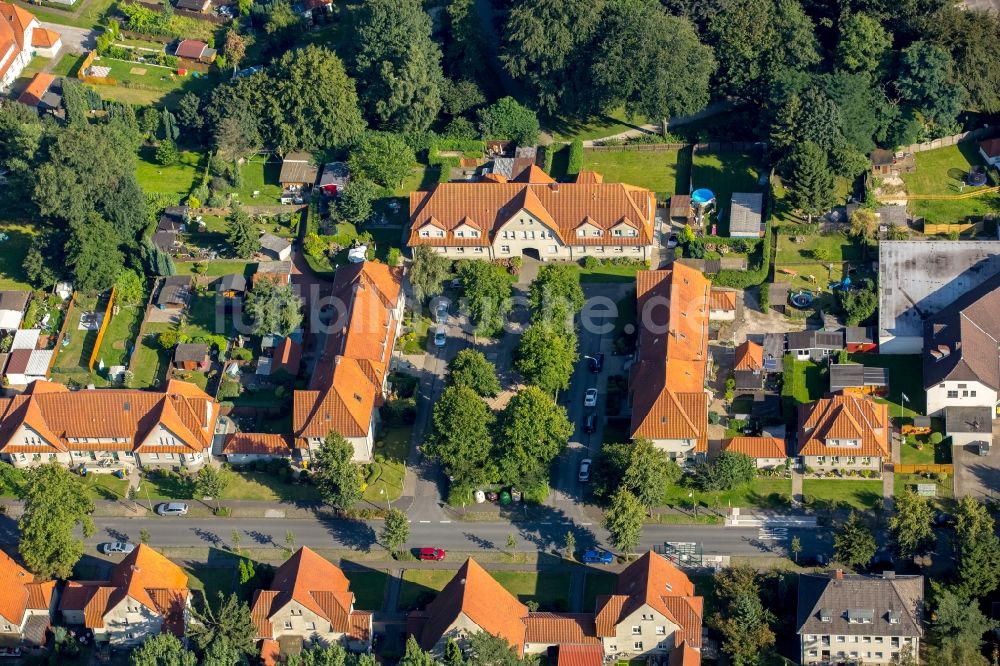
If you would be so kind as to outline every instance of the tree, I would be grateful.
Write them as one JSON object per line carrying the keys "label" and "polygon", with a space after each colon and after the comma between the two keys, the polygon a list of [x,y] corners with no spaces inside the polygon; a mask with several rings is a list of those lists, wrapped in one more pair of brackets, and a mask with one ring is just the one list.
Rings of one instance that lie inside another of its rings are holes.
{"label": "tree", "polygon": [[251,257],[260,250],[260,231],[250,216],[240,205],[234,205],[226,220],[227,242],[232,248],[237,257],[247,259]]}
{"label": "tree", "polygon": [[67,263],[71,267],[76,288],[81,291],[94,294],[109,290],[114,284],[124,267],[124,256],[119,246],[119,235],[111,224],[102,218],[93,215],[88,221],[80,223],[75,222],[71,223],[71,234],[66,246]]}
{"label": "tree", "polygon": [[626,489],[619,489],[612,498],[611,506],[605,515],[605,526],[609,531],[615,547],[622,551],[626,556],[634,550],[640,541],[644,509],[638,498]]}
{"label": "tree", "polygon": [[757,594],[741,594],[730,603],[724,616],[716,615],[715,625],[723,637],[722,648],[729,656],[733,666],[753,666],[757,664],[759,657],[775,644],[775,635],[769,625],[773,620],[771,613],[765,609]]}
{"label": "tree", "polygon": [[522,662],[513,646],[512,647],[504,637],[480,630],[467,636],[467,646],[470,663],[494,666],[519,666]]}
{"label": "tree", "polygon": [[358,136],[351,146],[348,164],[353,177],[368,179],[386,188],[395,189],[409,175],[416,159],[413,151],[400,136],[385,132],[368,131]]}
{"label": "tree", "polygon": [[681,471],[676,462],[672,461],[664,450],[656,448],[650,440],[643,438],[635,438],[631,444],[628,459],[628,465],[622,476],[622,486],[632,492],[643,505],[648,508],[661,505],[666,501],[666,489],[680,478]]}
{"label": "tree", "polygon": [[859,289],[845,290],[838,291],[838,299],[844,311],[847,325],[852,326],[858,325],[872,317],[877,309],[879,297],[877,287],[873,280],[863,282]]}
{"label": "tree", "polygon": [[180,155],[175,143],[173,139],[168,138],[160,141],[157,147],[155,156],[157,161],[160,165],[169,166],[175,165],[179,161]]}
{"label": "tree", "polygon": [[461,349],[449,364],[447,380],[450,386],[461,385],[466,386],[482,397],[494,397],[500,392],[501,388],[496,372],[496,366],[486,359],[485,355],[477,349]]}
{"label": "tree", "polygon": [[235,27],[230,27],[226,32],[222,52],[226,59],[226,62],[230,64],[234,71],[238,70],[240,64],[243,60],[246,50],[246,42]]}
{"label": "tree", "polygon": [[480,133],[486,139],[496,139],[511,140],[520,145],[527,146],[533,146],[538,142],[539,122],[534,111],[525,107],[509,96],[500,99],[494,104],[479,111],[478,116]]}
{"label": "tree", "polygon": [[653,119],[665,119],[672,116],[692,114],[703,109],[709,101],[709,81],[715,69],[715,60],[711,48],[701,43],[694,25],[686,18],[670,15],[659,2],[652,0],[640,0],[631,2],[610,2],[602,15],[597,43],[591,63],[591,76],[602,107],[624,106],[627,113]]}
{"label": "tree", "polygon": [[1000,110],[1000,91],[996,84],[997,54],[980,46],[996,38],[1000,21],[995,14],[987,12],[968,12],[957,6],[944,5],[935,14],[927,17],[927,23],[934,27],[925,32],[935,43],[949,51],[954,61],[954,77],[969,92],[969,106],[982,112],[995,113]]}
{"label": "tree", "polygon": [[233,655],[250,657],[258,654],[256,643],[257,628],[252,619],[249,606],[235,595],[223,595],[220,590],[218,597],[217,610],[207,603],[199,610],[195,608],[190,609],[193,621],[187,623],[186,634],[201,651],[206,652],[206,660],[214,648],[216,656],[223,652]]}
{"label": "tree", "polygon": [[163,632],[150,637],[143,642],[141,646],[133,650],[130,656],[131,666],[196,666],[198,662],[195,653],[185,649],[180,640],[170,632]]}
{"label": "tree", "polygon": [[361,465],[353,462],[354,446],[338,433],[331,431],[327,436],[325,442],[314,455],[316,469],[312,476],[325,503],[341,510],[348,509],[361,498],[364,475]]}
{"label": "tree", "polygon": [[567,531],[564,540],[564,553],[566,558],[571,560],[575,559],[576,538],[572,531]]}
{"label": "tree", "polygon": [[81,526],[85,537],[90,536],[95,528],[89,514],[95,509],[83,486],[68,470],[55,462],[30,469],[24,475],[25,482],[18,487],[18,498],[24,501],[23,513],[18,522],[20,533],[19,552],[27,568],[41,579],[68,578],[84,551],[84,543],[75,537],[75,527]]}
{"label": "tree", "polygon": [[356,79],[366,82],[361,96],[369,118],[385,129],[403,132],[426,130],[436,118],[441,106],[441,90],[444,78],[441,68],[441,51],[431,37],[431,19],[418,0],[370,0],[361,6],[355,28],[356,50],[353,69]]}
{"label": "tree", "polygon": [[264,7],[263,14],[264,21],[263,28],[269,53],[275,54],[285,51],[294,44],[295,40],[303,25],[302,17],[293,10],[291,3],[286,0],[277,0],[268,4]]}
{"label": "tree", "polygon": [[145,279],[137,272],[130,269],[126,269],[119,274],[115,284],[116,292],[116,298],[118,303],[128,305],[134,305],[143,302],[145,295]]}
{"label": "tree", "polygon": [[294,655],[290,654],[285,662],[286,666],[347,666],[351,661],[354,655],[349,655],[341,644],[331,644],[315,643],[312,647],[304,649],[298,654]]}
{"label": "tree", "polygon": [[399,666],[438,666],[434,657],[421,649],[415,637],[411,634],[408,638],[406,643],[403,657],[398,661]]}
{"label": "tree", "polygon": [[903,50],[900,55],[899,73],[894,84],[901,98],[918,109],[937,137],[958,129],[957,117],[969,96],[961,84],[954,81],[952,58],[946,50],[927,42],[918,41]]}
{"label": "tree", "polygon": [[418,245],[412,249],[413,260],[409,272],[409,279],[417,301],[423,301],[439,294],[443,291],[445,280],[451,275],[451,262],[444,256],[436,252],[429,246]]}
{"label": "tree", "polygon": [[842,21],[839,40],[836,49],[837,62],[842,68],[852,72],[874,73],[881,65],[892,45],[892,37],[875,18],[863,13],[854,12],[846,15]]}
{"label": "tree", "polygon": [[553,394],[561,390],[567,390],[578,357],[576,347],[577,341],[574,332],[561,332],[551,324],[544,322],[536,322],[529,326],[520,339],[515,361],[515,367],[524,377],[527,382]]}
{"label": "tree", "polygon": [[878,218],[875,211],[864,207],[860,207],[850,215],[850,235],[857,239],[866,246],[874,246],[878,240]]}
{"label": "tree", "polygon": [[910,489],[905,489],[903,493],[896,496],[896,513],[889,519],[889,526],[895,541],[897,552],[902,559],[910,559],[914,556],[923,553],[934,542],[933,521],[933,511],[927,499],[919,496]]}
{"label": "tree", "polygon": [[580,281],[579,267],[572,264],[545,264],[539,270],[538,275],[528,288],[533,320],[550,322],[563,329],[572,330],[572,317],[583,308],[585,300]]}
{"label": "tree", "polygon": [[929,663],[936,664],[961,664],[970,666],[980,664],[984,666],[987,662],[981,655],[983,635],[995,627],[996,623],[988,619],[981,611],[977,603],[953,589],[939,585],[931,584],[936,598],[936,607],[931,631],[938,645]]}
{"label": "tree", "polygon": [[586,64],[586,52],[595,34],[605,4],[603,0],[537,0],[515,4],[508,17],[504,32],[504,46],[501,59],[507,72],[529,89],[538,107],[547,113],[562,112],[582,106],[580,97],[587,97]]}
{"label": "tree", "polygon": [[789,175],[788,198],[793,207],[807,214],[811,222],[812,216],[822,214],[834,203],[834,177],[829,167],[826,154],[820,146],[812,142],[805,142],[793,148],[782,171]]}
{"label": "tree", "polygon": [[230,483],[230,478],[228,474],[222,470],[211,465],[205,465],[199,470],[195,480],[195,487],[196,491],[203,499],[208,498],[220,499]]}
{"label": "tree", "polygon": [[457,384],[445,389],[434,405],[432,416],[434,431],[424,446],[425,454],[441,463],[456,485],[467,486],[494,482],[497,476],[496,464],[493,457],[492,428],[495,418],[486,403],[468,386]]}
{"label": "tree", "polygon": [[794,536],[790,543],[790,551],[793,555],[797,564],[798,561],[798,556],[803,550],[800,538],[798,536]]}
{"label": "tree", "polygon": [[465,662],[461,649],[457,642],[452,638],[449,638],[446,644],[444,655],[444,662],[445,666],[464,666]]}
{"label": "tree", "polygon": [[836,560],[853,567],[864,567],[871,561],[877,550],[877,545],[874,535],[869,527],[862,520],[857,513],[852,512],[849,518],[836,533],[834,537],[835,556]]}
{"label": "tree", "polygon": [[713,463],[700,463],[696,469],[695,474],[696,480],[701,489],[709,492],[726,491],[749,483],[757,476],[757,469],[754,459],[744,454],[731,451],[723,451]]}
{"label": "tree", "polygon": [[334,210],[336,217],[340,220],[354,224],[361,224],[370,220],[373,214],[373,203],[384,194],[384,189],[374,182],[363,178],[358,178],[352,180],[336,200]]}
{"label": "tree", "polygon": [[273,145],[282,153],[298,149],[318,151],[346,145],[365,129],[354,81],[348,76],[341,60],[328,48],[312,45],[301,48],[289,50],[274,64],[270,78],[273,88],[267,95]]}
{"label": "tree", "polygon": [[1000,586],[1000,540],[996,535],[996,523],[986,506],[971,496],[965,496],[959,501],[955,514],[956,523],[954,541],[954,546],[957,557],[957,575],[959,581],[955,591],[971,598],[989,595]]}
{"label": "tree", "polygon": [[510,300],[512,289],[506,270],[501,266],[488,262],[472,260],[459,263],[458,272],[463,282],[464,293],[468,303],[469,317],[475,327],[478,335],[491,336],[499,334],[503,330],[504,319],[511,306]]}
{"label": "tree", "polygon": [[[457,81],[447,80],[442,94],[444,111],[449,115],[458,117],[470,110],[481,106],[486,100],[480,87],[473,80],[463,79]],[[453,1],[452,8],[468,0],[461,0],[461,3]]]}
{"label": "tree", "polygon": [[514,396],[500,414],[497,441],[501,482],[521,488],[530,488],[545,483],[551,461],[566,445],[574,429],[567,416],[565,408],[559,405],[547,394],[537,387],[529,386]]}
{"label": "tree", "polygon": [[409,524],[404,513],[398,509],[390,509],[385,518],[383,528],[380,534],[380,538],[383,544],[392,552],[398,551],[406,542],[409,538]]}
{"label": "tree", "polygon": [[263,335],[270,334],[286,336],[301,326],[303,316],[301,309],[302,303],[292,284],[279,284],[273,280],[265,279],[257,282],[247,296],[245,305],[246,311],[254,324],[255,331]]}

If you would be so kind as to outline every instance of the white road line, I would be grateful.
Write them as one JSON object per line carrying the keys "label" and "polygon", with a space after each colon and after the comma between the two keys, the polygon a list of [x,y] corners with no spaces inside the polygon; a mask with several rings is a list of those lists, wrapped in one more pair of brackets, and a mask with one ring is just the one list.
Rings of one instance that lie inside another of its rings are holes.
{"label": "white road line", "polygon": [[440,520],[439,523],[446,524],[448,524],[452,522],[451,520]]}
{"label": "white road line", "polygon": [[423,524],[432,522],[429,520],[420,520],[419,522]]}

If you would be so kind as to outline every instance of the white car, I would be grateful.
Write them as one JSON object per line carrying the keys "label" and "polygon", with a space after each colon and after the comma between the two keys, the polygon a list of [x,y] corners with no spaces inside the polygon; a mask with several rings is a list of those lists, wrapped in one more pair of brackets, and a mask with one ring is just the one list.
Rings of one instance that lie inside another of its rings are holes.
{"label": "white car", "polygon": [[447,335],[445,327],[440,327],[435,330],[434,336],[434,345],[437,347],[444,347],[446,343]]}
{"label": "white car", "polygon": [[589,480],[590,469],[592,462],[591,458],[586,458],[581,461],[579,471],[578,478],[580,482],[588,482]]}
{"label": "white car", "polygon": [[124,554],[126,555],[134,551],[136,545],[126,542],[112,542],[99,545],[99,550],[105,554],[111,555],[112,554]]}
{"label": "white car", "polygon": [[597,407],[598,391],[596,388],[592,388],[585,391],[584,404],[585,407]]}

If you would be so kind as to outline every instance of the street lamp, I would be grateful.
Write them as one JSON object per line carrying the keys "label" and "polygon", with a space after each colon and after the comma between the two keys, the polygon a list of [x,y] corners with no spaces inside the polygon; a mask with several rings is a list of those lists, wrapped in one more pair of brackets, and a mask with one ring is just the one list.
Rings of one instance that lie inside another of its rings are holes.
{"label": "street lamp", "polygon": [[384,486],[380,488],[380,495],[384,495],[388,504],[389,509],[391,512],[392,508],[391,505],[391,501],[388,494],[385,490]]}
{"label": "street lamp", "polygon": [[693,498],[693,492],[689,492],[688,496],[692,501],[694,512],[695,517],[697,518],[698,514],[698,505],[697,501]]}

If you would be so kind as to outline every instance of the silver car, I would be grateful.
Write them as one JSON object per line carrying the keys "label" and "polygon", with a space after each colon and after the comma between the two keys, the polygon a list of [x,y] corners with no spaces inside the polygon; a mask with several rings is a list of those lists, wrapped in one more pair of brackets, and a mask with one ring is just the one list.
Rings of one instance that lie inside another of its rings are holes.
{"label": "silver car", "polygon": [[188,505],[184,503],[174,502],[170,503],[163,503],[156,506],[156,513],[162,516],[179,515],[186,515],[188,511]]}
{"label": "silver car", "polygon": [[127,555],[135,550],[135,545],[127,542],[113,542],[102,544],[98,547],[99,551],[107,555],[118,554],[123,554]]}

